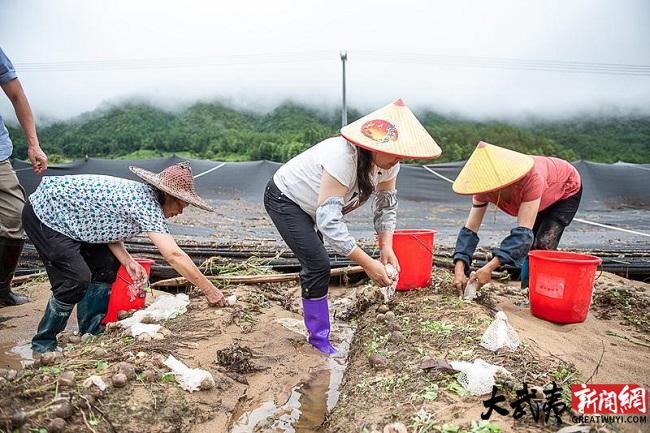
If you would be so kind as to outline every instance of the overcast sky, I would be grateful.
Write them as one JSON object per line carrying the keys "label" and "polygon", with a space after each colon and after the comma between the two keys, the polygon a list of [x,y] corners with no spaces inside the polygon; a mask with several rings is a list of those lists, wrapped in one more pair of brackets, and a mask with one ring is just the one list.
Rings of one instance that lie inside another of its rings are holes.
{"label": "overcast sky", "polygon": [[[529,116],[558,117],[579,113],[636,112],[650,113],[650,0],[505,0],[473,1],[295,0],[173,1],[151,0],[0,0],[0,45],[12,59],[39,119],[63,119],[131,98],[150,101],[171,110],[199,100],[224,100],[235,106],[266,110],[287,99],[333,110],[341,101],[341,50],[348,50],[348,105],[366,112],[402,96],[412,109],[428,109],[480,119],[524,118]],[[10,117],[12,111],[5,98],[1,98],[0,114]]]}

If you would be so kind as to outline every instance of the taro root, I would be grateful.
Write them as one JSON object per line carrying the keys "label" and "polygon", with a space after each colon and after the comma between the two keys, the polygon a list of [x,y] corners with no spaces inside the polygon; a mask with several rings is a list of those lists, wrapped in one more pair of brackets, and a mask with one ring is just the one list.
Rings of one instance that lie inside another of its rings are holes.
{"label": "taro root", "polygon": [[172,334],[172,330],[171,332],[169,329],[162,327],[161,327],[159,331],[162,335],[166,337]]}
{"label": "taro root", "polygon": [[152,339],[153,340],[163,340],[165,338],[162,333],[157,332],[153,334]]}
{"label": "taro root", "polygon": [[378,313],[376,317],[377,321],[381,323],[382,322],[384,322],[385,318],[385,314],[382,313]]}
{"label": "taro root", "polygon": [[129,317],[129,312],[124,310],[119,310],[117,313],[117,319],[119,320],[123,320]]}
{"label": "taro root", "polygon": [[81,336],[81,342],[83,343],[87,343],[92,342],[95,338],[95,336],[89,333],[87,333]]}
{"label": "taro root", "polygon": [[203,379],[200,385],[200,389],[203,390],[209,390],[213,388],[214,388],[215,385],[214,380],[211,379],[213,378],[207,377]]}
{"label": "taro root", "polygon": [[117,371],[120,373],[124,374],[127,378],[127,379],[131,380],[136,378],[136,372],[135,367],[131,364],[127,362],[119,362],[117,365]]}
{"label": "taro root", "polygon": [[106,349],[99,347],[101,348],[97,348],[94,352],[94,355],[98,357],[105,357],[108,355],[108,351]]}
{"label": "taro root", "polygon": [[105,332],[117,330],[119,326],[117,322],[107,322],[105,326]]}
{"label": "taro root", "polygon": [[42,365],[47,366],[53,365],[57,360],[57,353],[55,352],[44,352],[40,357],[40,361]]}
{"label": "taro root", "polygon": [[404,335],[399,331],[393,331],[391,335],[390,340],[393,344],[394,343],[398,344],[404,341]]}
{"label": "taro root", "polygon": [[71,335],[68,340],[70,344],[77,344],[81,342],[81,337],[78,335]]}
{"label": "taro root", "polygon": [[140,321],[141,323],[146,324],[153,324],[157,323],[154,317],[150,315],[147,315],[143,317],[142,318]]}
{"label": "taro root", "polygon": [[47,425],[47,429],[48,433],[60,433],[64,431],[66,425],[66,421],[64,419],[60,418],[55,418],[51,420],[50,420],[48,424]]}
{"label": "taro root", "polygon": [[399,323],[397,321],[393,321],[393,322],[388,323],[388,328],[392,331],[401,331],[401,327]]}
{"label": "taro root", "polygon": [[146,342],[150,342],[152,339],[152,337],[147,333],[143,333],[137,336],[137,338],[138,341]]}
{"label": "taro root", "polygon": [[377,354],[373,354],[369,356],[369,362],[372,367],[376,369],[382,369],[386,368],[387,364],[387,360],[381,356]]}
{"label": "taro root", "polygon": [[74,410],[72,405],[68,401],[64,401],[56,406],[52,412],[55,417],[63,419],[68,419],[74,414]]}
{"label": "taro root", "polygon": [[72,371],[63,371],[59,377],[59,384],[64,387],[74,387],[75,385],[75,378],[76,380],[75,373]]}
{"label": "taro root", "polygon": [[156,382],[158,379],[158,375],[154,370],[148,369],[141,374],[145,382]]}
{"label": "taro root", "polygon": [[388,312],[389,311],[389,307],[387,305],[383,304],[378,307],[378,313],[380,313],[384,314]]}
{"label": "taro root", "polygon": [[83,397],[88,401],[88,403],[92,405],[93,404],[96,402],[96,396],[90,393],[86,393]]}
{"label": "taro root", "polygon": [[385,426],[383,430],[383,433],[408,433],[406,426],[402,423],[396,422],[397,423],[392,423]]}
{"label": "taro root", "polygon": [[94,400],[103,396],[103,391],[99,388],[98,387],[93,385],[94,386],[89,387],[87,391],[87,396],[93,397]]}
{"label": "taro root", "polygon": [[57,336],[58,342],[61,346],[62,346],[68,343],[69,342],[69,338],[71,334],[66,332],[63,332]]}
{"label": "taro root", "polygon": [[18,411],[14,412],[11,417],[11,424],[13,428],[18,428],[25,424],[28,419],[28,418],[27,414],[23,411]]}
{"label": "taro root", "polygon": [[385,313],[385,320],[388,322],[393,322],[395,319],[395,314],[393,311],[389,311]]}
{"label": "taro root", "polygon": [[14,380],[17,377],[18,373],[15,369],[8,369],[3,372],[2,372],[1,376],[10,381]]}
{"label": "taro root", "polygon": [[125,386],[128,380],[127,376],[125,374],[121,373],[116,373],[111,379],[111,381],[114,387],[119,388],[121,388]]}

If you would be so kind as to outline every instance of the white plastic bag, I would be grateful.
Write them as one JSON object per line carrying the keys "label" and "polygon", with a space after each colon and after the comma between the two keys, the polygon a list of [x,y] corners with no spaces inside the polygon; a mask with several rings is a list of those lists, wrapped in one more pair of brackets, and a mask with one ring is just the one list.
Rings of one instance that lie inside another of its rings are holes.
{"label": "white plastic bag", "polygon": [[457,379],[460,384],[469,392],[473,395],[482,395],[491,393],[492,388],[495,384],[495,374],[501,373],[507,376],[511,376],[509,371],[502,367],[493,365],[486,362],[481,359],[476,359],[473,363],[462,361],[451,361],[450,364],[454,369],[460,372]]}
{"label": "white plastic bag", "polygon": [[132,316],[118,322],[122,328],[128,328],[137,323],[141,323],[145,317],[150,320],[158,322],[175,317],[186,312],[190,302],[188,294],[178,294],[174,296],[170,295],[164,295],[159,297],[150,305],[146,308],[135,312]]}
{"label": "white plastic bag", "polygon": [[495,320],[490,324],[484,333],[481,340],[480,345],[491,351],[496,351],[504,347],[512,351],[516,350],[520,343],[520,339],[514,328],[509,323],[506,314],[502,311],[498,311],[495,316]]}
{"label": "white plastic bag", "polygon": [[202,369],[188,367],[170,354],[163,364],[170,368],[180,386],[185,390],[191,392],[199,390],[205,390],[214,388],[215,382],[213,377],[210,372]]}
{"label": "white plastic bag", "polygon": [[160,331],[161,325],[157,324],[151,324],[135,323],[130,328],[130,332],[133,337],[137,337],[139,335],[144,333],[148,334],[153,337],[153,336]]}
{"label": "white plastic bag", "polygon": [[95,385],[100,391],[104,391],[107,387],[106,383],[103,380],[100,376],[96,375],[90,375],[83,383],[84,388],[89,388],[93,385]]}
{"label": "white plastic bag", "polygon": [[[473,280],[472,282],[468,282],[466,285],[464,292],[464,299],[471,300],[475,299],[477,297],[478,281],[479,280]],[[470,279],[475,275],[475,271],[470,274]]]}
{"label": "white plastic bag", "polygon": [[399,276],[398,271],[390,263],[385,265],[386,272],[393,282],[390,286],[382,287],[381,286],[380,291],[384,297],[384,303],[388,303],[394,294],[395,294],[397,283]]}

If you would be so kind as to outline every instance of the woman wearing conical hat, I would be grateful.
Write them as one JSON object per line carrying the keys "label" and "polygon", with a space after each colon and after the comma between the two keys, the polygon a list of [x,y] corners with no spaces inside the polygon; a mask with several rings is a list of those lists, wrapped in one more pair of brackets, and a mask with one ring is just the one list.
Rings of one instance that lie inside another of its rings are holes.
{"label": "woman wearing conical hat", "polygon": [[44,263],[52,289],[51,296],[32,342],[32,350],[40,353],[57,350],[57,334],[64,330],[73,307],[77,305],[77,318],[80,334],[96,334],[102,330],[100,323],[106,313],[112,283],[121,263],[137,286],[143,286],[147,279],[146,271],[125,249],[123,241],[141,233],[146,233],[168,263],[190,282],[200,288],[211,306],[225,306],[224,295],[199,270],[189,257],[178,246],[170,234],[165,219],[178,215],[190,204],[205,210],[213,211],[211,207],[197,195],[189,161],[169,166],[159,174],[135,167],[129,167],[145,183],[109,176],[97,175],[45,176],[38,188],[30,197],[23,211],[22,219],[25,230]]}
{"label": "woman wearing conical hat", "polygon": [[453,189],[457,194],[472,195],[472,207],[465,225],[459,232],[453,258],[455,265],[454,285],[461,291],[467,284],[472,257],[479,240],[477,235],[488,205],[492,203],[507,214],[517,218],[516,226],[493,252],[493,258],[469,278],[471,283],[476,283],[479,287],[490,281],[492,271],[503,265],[510,265],[522,268],[522,287],[528,287],[528,251],[532,249],[552,250],[556,249],[565,228],[573,219],[578,208],[582,193],[581,179],[577,170],[568,162],[554,157],[530,156],[480,141],[453,184]]}
{"label": "woman wearing conical hat", "polygon": [[[329,340],[330,325],[327,295],[330,276],[330,261],[323,240],[339,255],[347,257],[362,266],[373,281],[382,287],[391,285],[392,281],[387,274],[385,265],[390,264],[397,270],[399,265],[392,248],[392,234],[396,225],[397,202],[396,181],[400,159],[431,159],[440,156],[441,150],[403,102],[398,100],[342,128],[341,135],[322,141],[289,161],[277,171],[266,187],[264,202],[267,211],[283,239],[299,259],[302,269],[300,273],[303,303],[304,322],[309,334],[308,342],[325,354],[336,353]],[[368,200],[374,194],[374,227],[380,238],[382,247],[380,260],[374,260],[358,247],[342,217]]]}

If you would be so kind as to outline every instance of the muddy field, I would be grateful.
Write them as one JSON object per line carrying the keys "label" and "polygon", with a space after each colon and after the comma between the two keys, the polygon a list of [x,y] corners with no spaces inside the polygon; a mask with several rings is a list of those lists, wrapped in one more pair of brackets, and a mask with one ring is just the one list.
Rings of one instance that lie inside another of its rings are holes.
{"label": "muddy field", "polygon": [[[451,274],[435,268],[430,288],[396,294],[385,307],[377,288],[362,280],[354,284],[336,280],[331,290],[334,344],[341,350],[338,356],[326,359],[306,342],[302,325],[299,287],[294,284],[225,287],[224,292],[238,296],[237,305],[222,309],[210,309],[201,297],[192,293],[188,312],[164,323],[164,339],[145,341],[122,335],[116,328],[95,339],[79,341],[72,318],[62,357],[20,369],[29,356],[26,344],[35,330],[49,292],[48,282],[38,281],[17,289],[35,299],[31,304],[1,309],[0,337],[2,377],[0,381],[0,431],[40,432],[364,432],[383,431],[387,423],[402,423],[408,432],[487,433],[519,431],[557,431],[559,426],[551,422],[542,426],[527,415],[516,421],[511,417],[493,413],[489,421],[480,421],[487,396],[470,396],[457,381],[457,372],[445,370],[443,361],[481,359],[509,370],[510,376],[497,376],[498,391],[512,401],[523,382],[548,389],[552,382],[563,388],[562,398],[566,399],[569,384],[589,379],[593,383],[650,383],[647,361],[650,354],[649,286],[606,273],[598,280],[590,317],[583,324],[555,325],[530,316],[526,297],[514,284],[491,283],[475,302],[462,301],[450,288]],[[514,352],[490,352],[477,344],[498,309],[504,311],[524,343]],[[215,388],[190,393],[181,389],[162,362],[170,353],[189,366],[208,370],[215,379]],[[91,375],[99,375],[109,386],[104,392],[82,384]],[[647,425],[624,425],[604,426],[600,431],[647,431]],[[112,384],[112,380],[119,371],[129,376],[123,387]],[[561,416],[565,424],[571,422],[568,411]]]}

